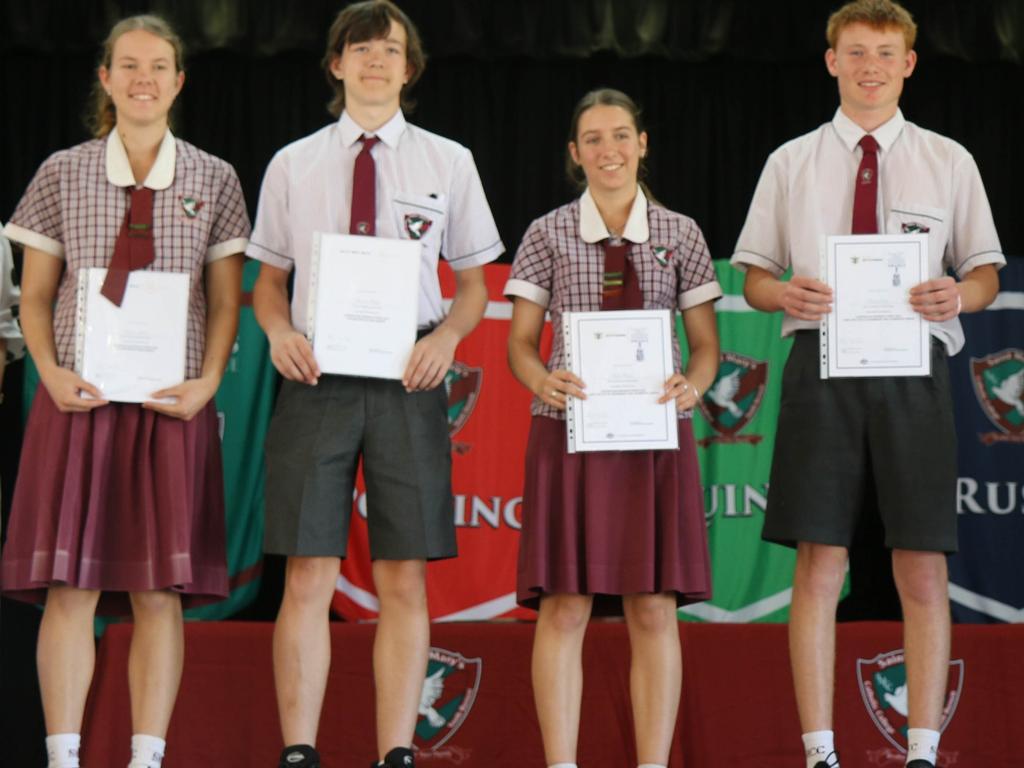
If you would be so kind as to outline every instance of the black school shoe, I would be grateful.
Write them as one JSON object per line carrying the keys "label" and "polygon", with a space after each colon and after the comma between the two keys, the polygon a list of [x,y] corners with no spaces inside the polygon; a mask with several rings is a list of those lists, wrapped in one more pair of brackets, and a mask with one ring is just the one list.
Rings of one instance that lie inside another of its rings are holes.
{"label": "black school shoe", "polygon": [[321,768],[320,757],[315,748],[310,745],[295,745],[287,747],[282,751],[278,768]]}
{"label": "black school shoe", "polygon": [[934,764],[924,759],[916,759],[907,764],[906,768],[935,768]]}
{"label": "black school shoe", "polygon": [[825,758],[827,759],[816,763],[814,768],[834,768],[839,765],[839,757],[837,753],[832,752]]}
{"label": "black school shoe", "polygon": [[378,768],[382,766],[385,768],[414,768],[414,755],[411,749],[398,747],[391,750],[387,753],[383,763],[373,763],[370,768]]}

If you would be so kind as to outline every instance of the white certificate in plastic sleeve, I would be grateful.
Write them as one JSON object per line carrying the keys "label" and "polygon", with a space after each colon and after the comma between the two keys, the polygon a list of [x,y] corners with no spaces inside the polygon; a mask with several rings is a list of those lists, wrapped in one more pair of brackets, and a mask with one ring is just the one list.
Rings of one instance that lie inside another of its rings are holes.
{"label": "white certificate in plastic sleeve", "polygon": [[422,244],[413,240],[321,233],[315,233],[311,271],[307,330],[318,365],[323,373],[391,379],[401,379],[416,341],[418,299]]}
{"label": "white certificate in plastic sleeve", "polygon": [[928,275],[928,246],[926,233],[900,235],[866,235],[832,236],[827,239],[823,279],[833,290],[833,310],[821,320],[820,378],[903,376],[930,376],[930,323],[912,308],[909,302],[909,292],[912,287],[926,280]]}
{"label": "white certificate in plastic sleeve", "polygon": [[130,271],[122,304],[119,308],[100,293],[107,272],[106,268],[86,268],[79,272],[77,313],[75,370],[84,379],[98,388],[107,400],[121,402],[142,402],[152,400],[155,391],[180,384],[185,378],[187,317],[191,276],[187,273],[137,270]]}
{"label": "white certificate in plastic sleeve", "polygon": [[567,367],[585,382],[586,399],[567,398],[566,420],[568,452],[678,449],[678,428],[675,402],[657,403],[664,393],[664,384],[673,373],[672,314],[669,310],[622,310],[618,311],[569,312],[563,313],[563,328]]}

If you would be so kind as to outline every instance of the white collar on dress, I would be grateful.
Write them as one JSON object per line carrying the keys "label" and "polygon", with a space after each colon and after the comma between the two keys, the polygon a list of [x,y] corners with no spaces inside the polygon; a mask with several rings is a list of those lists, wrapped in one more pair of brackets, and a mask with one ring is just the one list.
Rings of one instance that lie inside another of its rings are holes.
{"label": "white collar on dress", "polygon": [[[839,137],[852,153],[857,146],[859,142],[866,132],[838,108],[832,122]],[[889,150],[900,134],[906,122],[901,110],[897,109],[895,115],[886,122],[870,133],[875,138],[883,152]]]}
{"label": "white collar on dress", "polygon": [[402,110],[400,108],[392,118],[374,132],[368,132],[363,128],[350,116],[348,112],[344,110],[339,120],[339,126],[342,142],[345,147],[350,147],[359,140],[361,136],[365,134],[378,137],[388,147],[395,148],[407,126]]}
{"label": "white collar on dress", "polygon": [[[611,236],[603,220],[588,187],[580,198],[580,217],[579,228],[580,236],[586,243],[597,243]],[[647,211],[647,199],[639,185],[624,229],[621,237],[634,243],[646,243],[650,237]]]}
{"label": "white collar on dress", "polygon": [[[115,126],[108,135],[106,146],[106,172],[108,182],[117,187],[136,187],[136,182],[127,153]],[[176,143],[171,131],[167,130],[162,141],[155,161],[142,186],[155,190],[167,189],[173,183],[176,159]]]}

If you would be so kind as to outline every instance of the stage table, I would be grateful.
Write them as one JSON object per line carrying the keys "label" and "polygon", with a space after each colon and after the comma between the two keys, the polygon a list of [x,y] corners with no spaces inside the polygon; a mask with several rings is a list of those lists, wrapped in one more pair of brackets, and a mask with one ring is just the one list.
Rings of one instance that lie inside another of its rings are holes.
{"label": "stage table", "polygon": [[[785,625],[680,624],[684,653],[683,695],[670,766],[692,768],[744,766],[790,768],[801,763],[799,730],[790,679]],[[544,760],[533,708],[530,674],[531,622],[434,624],[429,671],[435,682],[418,726],[418,766],[543,767]],[[207,765],[265,768],[275,765],[281,746],[271,668],[272,624],[212,621],[186,625],[186,662],[180,693],[169,731],[165,768],[196,768]],[[1020,625],[963,625],[955,627],[947,709],[951,715],[941,744],[940,766],[1020,768],[1024,749],[1024,663],[1024,628]],[[838,626],[836,730],[844,767],[904,765],[899,731],[906,721],[900,713],[902,670],[900,626],[892,623],[853,623]],[[629,646],[625,628],[620,622],[594,621],[589,629],[584,650],[585,684],[579,754],[581,768],[628,768],[636,765],[628,697]],[[333,660],[318,739],[326,768],[366,768],[375,756],[371,662],[373,624],[331,624]],[[83,741],[84,766],[127,765],[130,733],[126,664],[131,625],[111,626],[101,642]]]}

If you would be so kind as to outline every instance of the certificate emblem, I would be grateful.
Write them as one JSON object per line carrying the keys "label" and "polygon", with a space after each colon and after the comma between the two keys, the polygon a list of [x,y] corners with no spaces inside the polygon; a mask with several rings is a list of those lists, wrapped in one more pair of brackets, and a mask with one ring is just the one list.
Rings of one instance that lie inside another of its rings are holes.
{"label": "certificate emblem", "polygon": [[698,441],[702,447],[715,443],[747,443],[756,445],[763,439],[761,435],[739,435],[756,414],[762,402],[766,386],[768,370],[768,362],[731,352],[722,352],[718,376],[700,403],[701,412],[716,434]]}
{"label": "certificate emblem", "polygon": [[970,367],[976,398],[988,418],[1001,431],[980,434],[979,438],[986,446],[998,442],[1024,443],[1024,350],[1011,348],[994,353],[982,358],[971,358]]}
{"label": "certificate emblem", "polygon": [[404,218],[405,229],[410,239],[418,240],[425,236],[433,225],[432,221],[418,214],[406,214]]}
{"label": "certificate emblem", "polygon": [[[887,742],[896,749],[873,750],[868,752],[869,763],[877,765],[897,764],[901,765],[905,762],[908,729],[906,671],[903,649],[898,649],[880,654],[870,659],[858,658],[856,663],[858,687],[864,704],[872,720]],[[955,713],[963,687],[965,663],[961,658],[949,661],[949,673],[941,716],[940,731],[945,730]],[[955,763],[956,753],[948,753],[940,751],[936,765],[941,766]]]}

